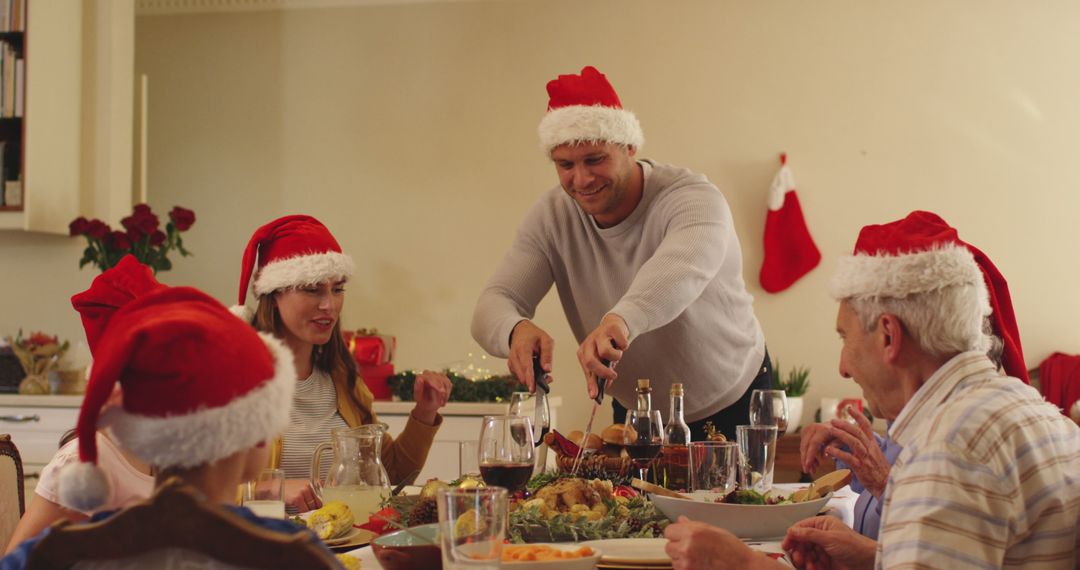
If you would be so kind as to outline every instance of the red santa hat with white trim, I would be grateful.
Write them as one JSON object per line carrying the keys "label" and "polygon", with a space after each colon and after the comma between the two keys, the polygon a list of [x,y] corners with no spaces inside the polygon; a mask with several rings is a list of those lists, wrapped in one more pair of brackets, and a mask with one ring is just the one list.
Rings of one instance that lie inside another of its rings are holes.
{"label": "red santa hat with white trim", "polygon": [[146,294],[165,287],[153,277],[152,269],[140,262],[131,254],[125,256],[114,266],[96,277],[88,290],[74,295],[71,299],[72,305],[80,314],[91,355],[95,352],[96,348],[115,312],[135,299]]}
{"label": "red santa hat with white trim", "polygon": [[852,255],[841,259],[831,285],[831,295],[837,299],[882,297],[899,298],[953,286],[972,286],[980,305],[990,317],[993,331],[1003,342],[1002,367],[1007,375],[1029,382],[1017,325],[1007,282],[1000,272],[983,252],[959,238],[957,230],[951,227],[938,215],[925,211],[914,211],[903,219],[882,225],[868,225],[861,230]]}
{"label": "red santa hat with white trim", "polygon": [[638,149],[644,144],[643,131],[634,113],[623,108],[619,97],[605,76],[592,66],[585,66],[579,75],[561,75],[547,83],[547,91],[549,95],[548,111],[539,124],[538,132],[542,149],[548,154],[557,146],[568,143],[608,142],[626,145]]}
{"label": "red santa hat with white trim", "polygon": [[342,253],[341,247],[325,225],[315,218],[307,215],[288,215],[274,220],[258,228],[252,236],[243,254],[238,301],[239,305],[229,310],[249,323],[253,320],[257,297],[282,289],[302,286],[351,277],[355,269],[352,257]]}
{"label": "red santa hat with white trim", "polygon": [[[155,468],[193,468],[244,451],[281,434],[287,425],[296,380],[292,352],[272,336],[258,332],[235,318],[224,306],[206,294],[190,287],[162,288],[135,299],[117,311],[108,326],[108,334],[101,338],[76,427],[79,439],[80,462],[66,466],[60,473],[59,492],[62,504],[88,513],[105,503],[111,490],[104,474],[97,466],[96,429],[108,427],[118,444]],[[122,389],[122,406],[102,408],[118,382]]]}

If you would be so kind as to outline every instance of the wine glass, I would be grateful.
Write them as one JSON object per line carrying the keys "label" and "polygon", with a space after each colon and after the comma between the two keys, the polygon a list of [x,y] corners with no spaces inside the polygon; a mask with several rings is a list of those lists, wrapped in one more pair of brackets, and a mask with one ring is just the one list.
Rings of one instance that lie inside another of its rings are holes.
{"label": "wine glass", "polygon": [[532,394],[528,392],[520,391],[511,393],[507,415],[525,415],[524,413],[526,407],[526,403],[532,398]]}
{"label": "wine glass", "polygon": [[662,449],[664,430],[659,410],[646,411],[634,409],[627,412],[623,441],[624,445],[641,480],[645,480],[650,466]]}
{"label": "wine glass", "polygon": [[488,485],[504,487],[512,494],[523,490],[532,473],[535,457],[534,437],[530,418],[524,416],[511,415],[507,416],[484,416],[479,443],[478,458],[481,476]]}
{"label": "wine glass", "polygon": [[782,390],[753,390],[750,403],[750,425],[775,425],[777,429],[777,437],[781,436],[785,433],[788,426],[788,409],[786,393]]}

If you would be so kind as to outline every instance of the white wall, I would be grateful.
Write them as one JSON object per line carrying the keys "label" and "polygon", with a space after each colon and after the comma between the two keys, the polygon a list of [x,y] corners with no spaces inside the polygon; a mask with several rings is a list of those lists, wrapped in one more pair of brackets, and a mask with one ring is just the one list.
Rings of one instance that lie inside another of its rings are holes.
{"label": "white wall", "polygon": [[[163,211],[177,204],[196,210],[199,220],[186,239],[196,257],[178,260],[164,281],[199,286],[229,303],[235,300],[241,250],[254,227],[280,214],[305,212],[321,218],[358,262],[361,274],[350,286],[345,325],[375,327],[399,336],[399,367],[437,367],[462,358],[474,347],[467,329],[475,297],[508,245],[525,208],[556,178],[537,148],[535,127],[546,106],[545,81],[591,63],[606,73],[642,122],[647,142],[641,155],[703,171],[723,190],[734,211],[746,262],[745,274],[772,353],[786,365],[811,366],[811,397],[859,394],[856,387],[836,374],[835,304],[824,291],[838,256],[849,251],[861,225],[894,220],[914,209],[934,209],[991,256],[1010,281],[1029,367],[1055,350],[1080,353],[1077,244],[1071,225],[1080,207],[1080,175],[1071,167],[1078,147],[1080,86],[1080,6],[1070,2],[861,2],[552,0],[460,2],[138,18],[136,73],[150,74],[150,203]],[[789,152],[809,225],[824,256],[821,266],[782,295],[768,295],[757,286],[766,192],[781,151]],[[569,331],[553,298],[547,299],[537,320],[557,336],[556,391],[568,402],[570,419],[587,410]],[[78,250],[52,243],[32,249],[44,256],[34,269],[74,267]],[[28,261],[32,248],[2,235],[0,253],[4,260]],[[75,316],[50,311],[42,325],[77,331]],[[35,294],[36,286],[0,284],[4,296]],[[9,313],[27,321],[28,309],[0,314],[0,329],[12,329]],[[59,284],[41,302],[58,307]]]}

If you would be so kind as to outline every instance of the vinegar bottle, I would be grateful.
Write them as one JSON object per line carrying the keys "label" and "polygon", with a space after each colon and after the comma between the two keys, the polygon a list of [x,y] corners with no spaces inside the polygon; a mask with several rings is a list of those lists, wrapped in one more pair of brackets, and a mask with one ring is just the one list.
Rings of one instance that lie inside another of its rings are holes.
{"label": "vinegar bottle", "polygon": [[691,439],[690,430],[684,418],[684,392],[682,383],[673,383],[670,392],[670,405],[664,440],[663,459],[664,468],[661,483],[669,489],[688,489],[688,445]]}

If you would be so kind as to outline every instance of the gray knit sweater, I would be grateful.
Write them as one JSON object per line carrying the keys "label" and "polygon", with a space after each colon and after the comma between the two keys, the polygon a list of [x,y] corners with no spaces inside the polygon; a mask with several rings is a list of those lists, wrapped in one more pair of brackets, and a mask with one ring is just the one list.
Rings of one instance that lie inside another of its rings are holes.
{"label": "gray knit sweater", "polygon": [[[619,378],[608,391],[625,406],[633,408],[635,378],[650,378],[655,391],[654,405],[666,412],[666,399],[671,383],[682,382],[686,388],[685,415],[690,422],[713,414],[737,401],[757,374],[764,356],[764,338],[743,280],[741,251],[728,204],[720,191],[703,176],[682,168],[640,160],[644,175],[644,194],[631,216],[612,228],[599,228],[558,185],[547,192],[529,210],[511,247],[480,296],[472,318],[472,337],[493,356],[507,357],[511,330],[520,320],[533,317],[537,305],[554,282],[570,326],[580,344],[608,312],[621,316],[629,327],[631,344],[618,365]],[[556,347],[556,358],[574,358],[575,347]]]}

